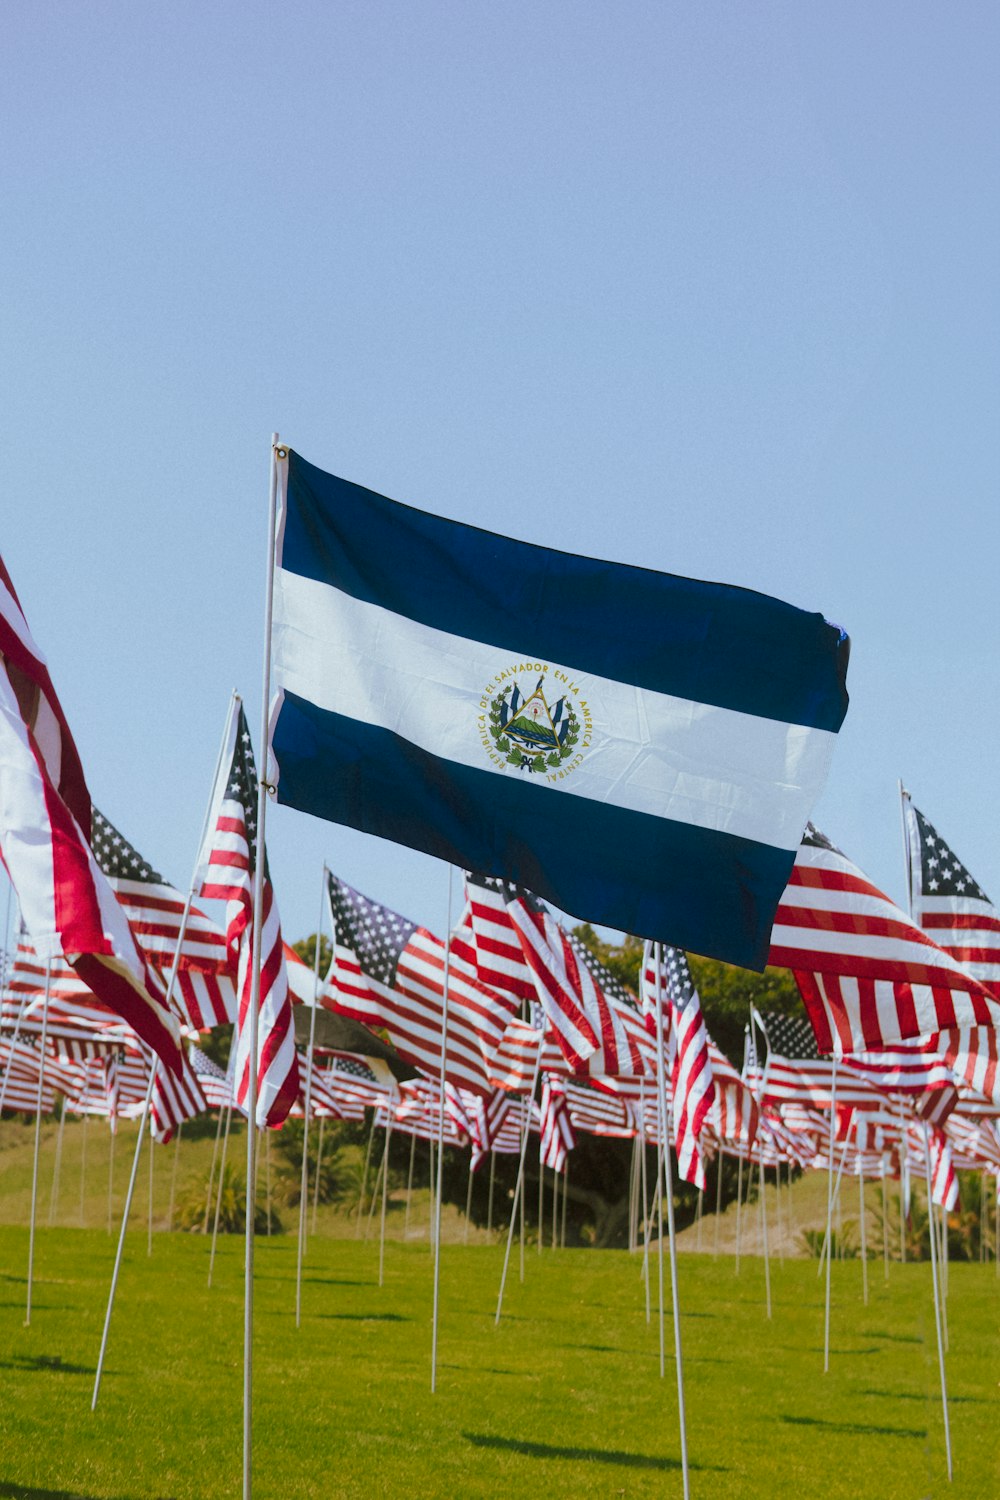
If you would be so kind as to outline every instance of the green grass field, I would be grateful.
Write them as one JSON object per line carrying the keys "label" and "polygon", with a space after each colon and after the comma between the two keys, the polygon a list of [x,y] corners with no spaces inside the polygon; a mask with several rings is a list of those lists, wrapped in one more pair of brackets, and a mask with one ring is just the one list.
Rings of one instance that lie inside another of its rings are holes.
{"label": "green grass field", "polygon": [[[307,1250],[303,1326],[294,1329],[295,1241],[291,1236],[257,1242],[255,1494],[260,1497],[668,1496],[681,1494],[670,1322],[666,1381],[659,1378],[656,1324],[646,1326],[639,1259],[617,1252],[528,1250],[524,1285],[513,1270],[502,1326],[492,1326],[502,1253],[498,1246],[444,1246],[438,1394],[430,1395],[431,1258],[426,1243],[387,1246],[385,1286],[378,1287],[378,1244],[313,1237]],[[997,1282],[992,1266],[952,1265],[949,1305],[954,1485],[946,1483],[928,1266],[891,1266],[889,1286],[873,1264],[871,1306],[862,1307],[858,1263],[834,1264],[833,1369],[822,1375],[822,1299],[814,1262],[788,1261],[773,1267],[774,1318],[764,1318],[761,1261],[747,1258],[737,1279],[732,1260],[703,1255],[679,1263],[693,1496],[990,1497],[1000,1493],[996,1435],[998,1400]],[[157,1234],[150,1259],[141,1228],[130,1234],[99,1410],[88,1410],[114,1245],[102,1230],[40,1229],[32,1325],[23,1327],[27,1236],[21,1227],[0,1230],[3,1395],[0,1401],[0,1497],[160,1500],[240,1494],[242,1245],[234,1236],[221,1241],[212,1290],[206,1288],[207,1244],[200,1236]]]}
{"label": "green grass field", "polygon": [[[478,1230],[465,1245],[461,1216],[450,1210],[443,1259],[438,1392],[429,1394],[432,1279],[426,1188],[417,1191],[406,1222],[397,1194],[383,1287],[378,1286],[377,1223],[367,1243],[334,1208],[322,1209],[307,1251],[302,1328],[294,1328],[296,1240],[292,1234],[257,1240],[255,1494],[260,1500],[329,1497],[681,1496],[672,1324],[667,1321],[667,1373],[660,1380],[656,1323],[647,1326],[640,1259],[622,1252],[528,1250],[522,1286],[514,1258],[502,1326],[493,1328],[503,1248]],[[5,1121],[0,1142],[0,1500],[212,1500],[240,1495],[242,1368],[242,1240],[221,1237],[212,1289],[207,1288],[208,1240],[164,1230],[175,1159],[177,1201],[205,1176],[213,1144],[207,1136],[155,1155],[152,1256],[147,1256],[148,1177],[143,1163],[98,1412],[88,1409],[116,1240],[107,1232],[109,1187],[116,1230],[134,1142],[134,1127],[123,1126],[112,1158],[108,1131],[72,1124],[65,1131],[58,1192],[52,1193],[57,1126],[44,1125],[32,1325],[24,1328],[32,1129]],[[951,1264],[948,1368],[956,1482],[947,1484],[929,1265],[892,1264],[886,1284],[881,1259],[869,1263],[871,1305],[862,1303],[860,1262],[833,1263],[832,1372],[822,1374],[823,1306],[815,1260],[786,1258],[802,1227],[821,1220],[825,1187],[814,1175],[798,1182],[783,1206],[769,1205],[772,1245],[784,1241],[786,1259],[772,1258],[773,1320],[765,1318],[762,1261],[748,1254],[734,1275],[732,1212],[702,1225],[702,1253],[679,1257],[689,1445],[694,1497],[952,1497],[957,1500],[1000,1496],[996,1432],[1000,1403],[1000,1284],[992,1264]],[[754,1247],[756,1212],[744,1215],[744,1246]],[[690,1228],[681,1239],[690,1251],[698,1241]]]}

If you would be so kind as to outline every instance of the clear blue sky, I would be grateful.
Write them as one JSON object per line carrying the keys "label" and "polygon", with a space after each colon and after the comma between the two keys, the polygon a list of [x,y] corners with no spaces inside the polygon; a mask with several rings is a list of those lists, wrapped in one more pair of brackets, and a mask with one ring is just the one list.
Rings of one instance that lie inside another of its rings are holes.
{"label": "clear blue sky", "polygon": [[[275,428],[312,462],[413,504],[542,543],[753,587],[824,612],[852,634],[851,707],[816,821],[898,899],[904,898],[897,776],[995,899],[1000,900],[997,830],[1000,322],[997,62],[1000,16],[993,4],[524,3],[147,4],[15,2],[4,15],[1,419],[7,459],[1,547],[67,709],[98,805],[179,886],[188,881],[230,688],[239,684],[258,725],[269,439]],[[446,873],[435,861],[278,808],[268,820],[268,845],[288,937],[314,929],[322,859],[369,894],[441,930]]]}

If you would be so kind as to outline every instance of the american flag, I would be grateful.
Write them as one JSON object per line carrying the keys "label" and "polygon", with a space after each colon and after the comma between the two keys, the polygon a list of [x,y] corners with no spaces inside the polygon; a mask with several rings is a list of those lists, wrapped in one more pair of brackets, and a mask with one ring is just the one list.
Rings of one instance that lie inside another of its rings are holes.
{"label": "american flag", "polygon": [[222,930],[193,904],[189,910],[180,955],[177,951],[185,900],[139,853],[95,806],[92,811],[92,847],[97,863],[107,878],[151,964],[158,970],[162,983],[177,960],[173,997],[186,1023],[198,1031],[233,1022],[236,1016],[235,990],[229,970],[226,937]]}
{"label": "american flag", "polygon": [[636,1134],[635,1114],[623,1100],[577,1079],[567,1078],[562,1081],[569,1109],[570,1121],[575,1129],[594,1135],[626,1138]]}
{"label": "american flag", "polygon": [[135,1039],[135,1034],[121,1016],[103,1005],[64,958],[55,958],[46,963],[22,934],[0,1011],[0,1030],[10,1035],[39,1037],[43,1028],[43,1014],[48,970],[48,1003],[45,1027],[49,1048],[58,1055],[79,1059],[93,1057]]}
{"label": "american flag", "polygon": [[436,1082],[425,1078],[406,1079],[400,1086],[398,1099],[395,1104],[386,1106],[376,1114],[376,1124],[385,1128],[391,1117],[393,1129],[425,1140],[436,1141],[443,1129],[443,1140],[445,1145],[460,1147],[467,1145],[469,1139],[460,1118],[453,1111],[446,1107],[442,1118],[439,1086]]}
{"label": "american flag", "polygon": [[[881,1110],[885,1106],[885,1095],[905,1097],[920,1116],[942,1123],[959,1099],[954,1075],[943,1058],[925,1044],[898,1043],[893,1048],[871,1053],[854,1053],[837,1060],[819,1057],[809,1025],[800,1019],[773,1012],[759,1019],[768,1046],[766,1066],[756,1083],[761,1101],[770,1106],[799,1102],[815,1108],[829,1108],[834,1095],[834,1070],[836,1074],[835,1099],[839,1109]],[[791,1057],[783,1052],[786,1046],[793,1049]]]}
{"label": "american flag", "polygon": [[321,1075],[329,1092],[334,1096],[338,1109],[344,1118],[362,1119],[365,1108],[378,1108],[393,1100],[398,1091],[395,1079],[387,1065],[381,1060],[347,1052],[324,1050],[320,1055],[323,1062]]}
{"label": "american flag", "polygon": [[626,991],[574,935],[566,933],[548,910],[523,894],[508,903],[508,910],[547,1020],[570,1069],[575,1073],[613,1077],[637,1077],[651,1074],[654,1066],[651,1047],[634,1004],[626,1000]]}
{"label": "american flag", "polygon": [[769,963],[793,970],[822,1052],[867,1051],[959,1026],[1000,1025],[1000,1009],[980,983],[929,938],[837,848],[810,824],[797,854],[790,881],[779,904],[772,935]]}
{"label": "american flag", "polygon": [[928,1130],[931,1172],[931,1184],[933,1201],[949,1211],[957,1207],[959,1202],[959,1186],[954,1164],[951,1146],[948,1138],[941,1129],[933,1127]]}
{"label": "american flag", "polygon": [[709,1036],[708,1048],[715,1089],[715,1101],[709,1116],[711,1127],[720,1141],[726,1141],[747,1147],[752,1146],[759,1124],[759,1109],[753,1094],[740,1075]]}
{"label": "american flag", "polygon": [[519,936],[511,921],[507,903],[520,897],[530,901],[535,900],[519,888],[499,878],[465,872],[466,914],[462,927],[470,931],[478,975],[482,982],[499,993],[513,996],[518,1000],[530,1002],[536,999],[537,991],[531,970],[526,963]]}
{"label": "american flag", "polygon": [[[706,1178],[699,1148],[699,1135],[716,1096],[708,1045],[708,1036],[687,958],[683,950],[669,946],[662,947],[660,972],[658,976],[653,943],[646,942],[643,956],[644,999],[646,992],[646,975],[652,973],[653,1005],[664,1009],[664,1030],[672,1029],[674,1042],[671,1082],[673,1101],[672,1113],[679,1174],[685,1180],[704,1189]],[[657,997],[656,986],[659,981],[663,991]]]}
{"label": "american flag", "polygon": [[7,570],[0,560],[0,758],[7,788],[0,824],[0,852],[17,895],[25,925],[37,950],[46,958],[65,959],[103,1003],[124,1018],[169,1067],[180,1068],[179,1026],[165,1006],[165,997],[95,859],[90,846],[91,801],[79,756],[44,660],[32,638]]}
{"label": "american flag", "polygon": [[576,1141],[565,1084],[558,1076],[546,1075],[542,1082],[540,1109],[540,1129],[539,1158],[541,1166],[546,1166],[560,1174],[565,1170],[568,1154],[575,1147]]}
{"label": "american flag", "polygon": [[188,1055],[191,1067],[208,1107],[212,1109],[227,1108],[233,1104],[232,1075],[224,1070],[202,1050],[193,1044]]}
{"label": "american flag", "polygon": [[189,1057],[185,1056],[183,1070],[179,1078],[157,1067],[152,1092],[150,1114],[150,1129],[154,1139],[166,1144],[183,1123],[207,1111],[209,1106]]}
{"label": "american flag", "polygon": [[[439,1077],[444,1023],[445,944],[436,935],[363,895],[332,874],[328,876],[328,890],[334,937],[334,963],[329,980],[335,1009],[374,1030],[384,1028],[400,1056],[429,1078]],[[479,1093],[490,1094],[489,1065],[518,1003],[511,997],[498,995],[481,984],[467,959],[452,945],[449,962],[447,1042],[445,1060],[445,1081]]]}
{"label": "american flag", "polygon": [[904,793],[904,813],[908,835],[913,915],[920,927],[957,962],[965,966],[989,991],[996,999],[1000,1000],[1000,912],[936,830]]}
{"label": "american flag", "polygon": [[[40,1053],[36,1048],[22,1041],[5,1040],[0,1041],[0,1095],[3,1111],[34,1113],[38,1107]],[[42,1114],[50,1113],[54,1109],[57,1089],[55,1076],[57,1068],[51,1066],[52,1060],[47,1058],[42,1093]],[[61,1082],[58,1089],[63,1090]]]}
{"label": "american flag", "polygon": [[201,897],[227,902],[227,943],[231,966],[237,970],[238,1013],[234,1041],[236,1051],[235,1096],[237,1105],[245,1110],[250,1084],[250,1069],[254,875],[258,857],[264,860],[258,1035],[256,1124],[278,1126],[286,1117],[298,1094],[298,1077],[290,1001],[277,906],[267,867],[266,851],[257,847],[257,777],[249,731],[240,699],[234,699],[219,779],[214,790],[208,828],[199,863]]}

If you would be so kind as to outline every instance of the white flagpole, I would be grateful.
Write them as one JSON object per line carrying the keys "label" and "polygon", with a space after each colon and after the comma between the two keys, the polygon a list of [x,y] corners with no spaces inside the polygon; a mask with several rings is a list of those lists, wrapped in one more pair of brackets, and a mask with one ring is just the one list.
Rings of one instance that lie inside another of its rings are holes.
{"label": "white flagpole", "polygon": [[258,1044],[263,914],[266,810],[268,793],[271,788],[268,781],[271,647],[276,526],[277,462],[287,460],[287,449],[279,447],[278,433],[272,433],[262,685],[261,728],[259,746],[257,817],[257,851],[253,887],[253,917],[247,1107],[248,1126],[247,1139],[244,1318],[243,1463],[243,1500],[252,1500],[253,1290],[254,1259],[256,1135]]}
{"label": "white flagpole", "polygon": [[888,1213],[885,1152],[883,1151],[880,1158],[882,1197],[882,1228],[884,1271],[884,1280],[888,1284],[889,1276],[888,1230]]}
{"label": "white flagpole", "polygon": [[[761,1225],[765,1280],[766,1302],[766,1314],[769,1321],[772,1317],[772,1309],[767,1215],[766,1204],[766,1187],[763,1132],[759,1131],[758,1135],[760,1155],[759,1172],[759,1213]],[[757,1079],[761,1079],[758,1048],[756,1011],[751,1005],[751,1018],[750,1023],[755,1053],[758,1057]],[[761,1101],[764,1091],[763,1084],[759,1082],[760,1094],[756,1097],[761,1120],[763,1116]],[[761,1031],[768,1046],[768,1062],[770,1055],[766,1029],[761,1025]]]}
{"label": "white flagpole", "polygon": [[219,1146],[227,1106],[223,1105],[219,1109],[213,1154],[211,1162],[202,1232],[207,1235],[212,1203],[213,1191],[215,1183],[215,1172]]}
{"label": "white flagpole", "polygon": [[[661,1067],[660,1096],[663,1109],[665,1190],[667,1210],[676,1373],[684,1500],[689,1500],[690,1495],[680,1318],[670,1145],[670,1108],[667,1103],[665,1073],[662,1069],[663,1059],[663,1031],[661,975],[662,952],[661,945],[656,944],[658,1015],[657,1033],[658,1061]],[[676,1046],[676,1027],[671,1026],[671,1067]]]}
{"label": "white flagpole", "polygon": [[362,1220],[367,1191],[368,1177],[374,1132],[376,1127],[377,1111],[373,1109],[372,1121],[369,1133],[364,1160],[355,1229],[355,1239],[360,1237]]}
{"label": "white flagpole", "polygon": [[[438,1143],[435,1206],[435,1231],[433,1288],[431,1375],[431,1394],[436,1392],[441,1236],[446,1069],[448,1035],[452,908],[452,866],[447,866],[447,914],[443,978],[441,1051],[440,1055]],[[388,1155],[388,1138],[387,1134],[386,1159]]]}
{"label": "white flagpole", "polygon": [[410,1136],[411,1142],[409,1160],[406,1207],[404,1218],[404,1243],[408,1237],[408,1230],[413,1184],[416,1135],[414,1131]]}
{"label": "white flagpole", "polygon": [[149,1111],[156,1074],[155,1060],[151,1065],[142,1115],[140,1120],[135,1152],[133,1158],[112,1277],[92,1395],[91,1411],[95,1411],[99,1394],[114,1302],[124,1245],[126,1228],[138,1171],[144,1130]]}
{"label": "white flagpole", "polygon": [[314,1184],[311,1227],[310,1231],[314,1236],[317,1232],[317,1221],[323,1157],[326,1116],[322,1115],[320,1119],[317,1152],[317,1160]]}
{"label": "white flagpole", "polygon": [[300,1187],[300,1204],[296,1283],[296,1328],[301,1326],[301,1294],[303,1257],[305,1246],[308,1191],[308,1146],[314,1054],[316,1014],[319,1004],[319,975],[322,929],[327,887],[327,867],[324,861],[322,872],[319,922],[317,928],[314,961],[314,988],[307,1055],[307,1063],[303,1126],[302,1163]]}
{"label": "white flagpole", "polygon": [[86,1151],[89,1115],[84,1112],[83,1119],[81,1150],[81,1177],[80,1200],[80,1228],[84,1227],[85,1221],[86,1160]]}
{"label": "white flagpole", "polygon": [[50,1201],[48,1222],[50,1226],[54,1225],[57,1212],[60,1187],[61,1166],[64,1130],[66,1115],[66,1100],[63,1096],[59,1125],[57,1136],[53,1176],[50,1193]]}
{"label": "white flagpole", "polygon": [[859,1154],[859,1181],[861,1250],[863,1285],[863,1297],[864,1305],[868,1307],[869,1297],[866,1228],[865,1216],[866,1212],[865,1193],[865,1181],[862,1162]]}
{"label": "white flagpole", "polygon": [[46,962],[46,971],[41,1034],[38,1061],[38,1091],[37,1095],[33,1165],[27,1277],[27,1293],[25,1326],[30,1326],[32,1297],[34,1252],[37,1204],[37,1193],[43,1094],[51,968],[51,955]]}
{"label": "white flagpole", "polygon": [[738,1171],[736,1203],[735,1250],[735,1265],[734,1272],[737,1277],[740,1273],[741,1231],[743,1158],[742,1122],[740,1128],[740,1136],[737,1143]]}
{"label": "white flagpole", "polygon": [[491,1146],[490,1153],[490,1168],[488,1198],[488,1213],[487,1232],[492,1233],[494,1197],[495,1173],[496,1155],[495,1151]]}
{"label": "white flagpole", "polygon": [[836,1096],[837,1064],[835,1056],[832,1061],[831,1104],[829,1141],[827,1221],[825,1247],[826,1253],[825,1309],[824,1358],[824,1374],[829,1371],[830,1284],[831,1271],[830,1266],[832,1257],[830,1253],[831,1245],[833,1202],[833,1166],[836,1126]]}
{"label": "white flagpole", "polygon": [[379,1287],[384,1286],[384,1267],[388,1172],[389,1168],[389,1157],[392,1129],[392,1112],[389,1108],[386,1117],[386,1136],[383,1168],[379,1263]]}
{"label": "white flagpole", "polygon": [[225,1109],[225,1125],[222,1143],[222,1152],[219,1167],[219,1175],[216,1187],[216,1197],[207,1285],[211,1287],[214,1266],[224,1178],[224,1174],[233,1106],[232,1099]]}
{"label": "white flagpole", "polygon": [[713,1229],[713,1260],[717,1259],[719,1246],[719,1230],[721,1211],[723,1156],[722,1144],[720,1139],[716,1159],[717,1176],[715,1218]]}
{"label": "white flagpole", "polygon": [[531,1105],[539,1077],[542,1049],[542,1040],[540,1036],[531,1089],[525,1100],[525,1114],[518,1171],[515,1188],[495,1319],[495,1326],[499,1326],[501,1316],[505,1286],[508,1270],[518,1206],[523,1194],[524,1167],[529,1129]]}
{"label": "white flagpole", "polygon": [[[147,1231],[147,1258],[152,1256],[152,1233],[154,1186],[154,1160],[153,1143],[151,1139],[149,1153]],[[155,1062],[151,1068],[151,1072],[155,1073]]]}
{"label": "white flagpole", "polygon": [[936,1239],[933,1220],[934,1211],[929,1133],[927,1123],[923,1122],[923,1132],[928,1206],[930,1217],[930,1235],[935,1314],[944,1428],[946,1449],[948,1480],[952,1481],[953,1471],[944,1353],[944,1346],[941,1304],[939,1290]]}
{"label": "white flagpole", "polygon": [[173,1230],[176,1183],[183,1122],[179,1122],[175,1139],[175,1146],[172,1165],[170,1193],[167,1220],[168,1232]]}
{"label": "white flagpole", "polygon": [[[122,1221],[105,1318],[92,1398],[91,1411],[96,1409],[127,1227],[134,1191],[143,1139],[149,1115],[158,1062],[157,1058],[151,1058],[150,1073],[122,1217]],[[191,882],[180,921],[173,965],[169,977],[165,1005],[169,1011],[180,962],[182,948],[195,891],[197,866]],[[211,811],[212,800],[226,741],[225,730],[219,751],[208,805],[206,809],[198,851],[200,855]],[[212,1258],[214,1259],[215,1242],[213,1237]],[[231,705],[227,715],[227,728],[231,712]],[[211,1260],[208,1279],[211,1285]]]}
{"label": "white flagpole", "polygon": [[463,1243],[468,1244],[473,1186],[472,1157],[470,1150],[466,1204],[465,1209],[465,1219],[463,1237]]}

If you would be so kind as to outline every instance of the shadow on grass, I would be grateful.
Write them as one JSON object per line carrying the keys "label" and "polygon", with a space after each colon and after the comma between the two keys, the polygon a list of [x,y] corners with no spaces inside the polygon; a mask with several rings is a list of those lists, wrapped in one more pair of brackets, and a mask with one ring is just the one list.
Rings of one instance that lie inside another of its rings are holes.
{"label": "shadow on grass", "polygon": [[864,1330],[864,1336],[872,1337],[897,1342],[921,1345],[924,1341],[921,1337],[913,1335],[908,1335],[892,1333],[876,1330]]}
{"label": "shadow on grass", "polygon": [[[929,1396],[925,1393],[911,1392],[897,1392],[875,1389],[865,1389],[859,1393],[864,1396],[875,1397],[881,1397],[894,1400],[906,1400],[923,1402],[940,1400],[939,1396]],[[949,1406],[956,1403],[969,1403],[989,1405],[995,1404],[986,1398],[964,1395],[953,1395],[949,1392],[948,1399]]]}
{"label": "shadow on grass", "polygon": [[880,1435],[918,1439],[927,1439],[927,1429],[915,1429],[873,1424],[831,1421],[827,1419],[781,1414],[777,1420],[793,1425],[813,1427],[823,1431],[859,1435]]}
{"label": "shadow on grass", "polygon": [[400,1323],[412,1321],[409,1317],[395,1313],[359,1313],[347,1312],[337,1313],[319,1312],[311,1315],[317,1317],[331,1320],[342,1321]]}
{"label": "shadow on grass", "polygon": [[[533,1458],[595,1462],[617,1466],[668,1471],[676,1471],[682,1468],[681,1460],[631,1453],[627,1451],[551,1445],[516,1439],[464,1432],[462,1436],[474,1446],[512,1452]],[[690,1463],[691,1470],[711,1468],[718,1472],[725,1472],[720,1466],[708,1466]]]}
{"label": "shadow on grass", "polygon": [[96,1371],[95,1367],[75,1365],[64,1362],[61,1356],[35,1355],[14,1355],[10,1361],[0,1362],[0,1368],[15,1370],[22,1372],[37,1370],[38,1371],[85,1375],[93,1375]]}
{"label": "shadow on grass", "polygon": [[[0,1480],[0,1500],[97,1500],[97,1497],[86,1495],[78,1491],[55,1490],[48,1488],[37,1488]],[[125,1496],[120,1500],[126,1500]]]}

